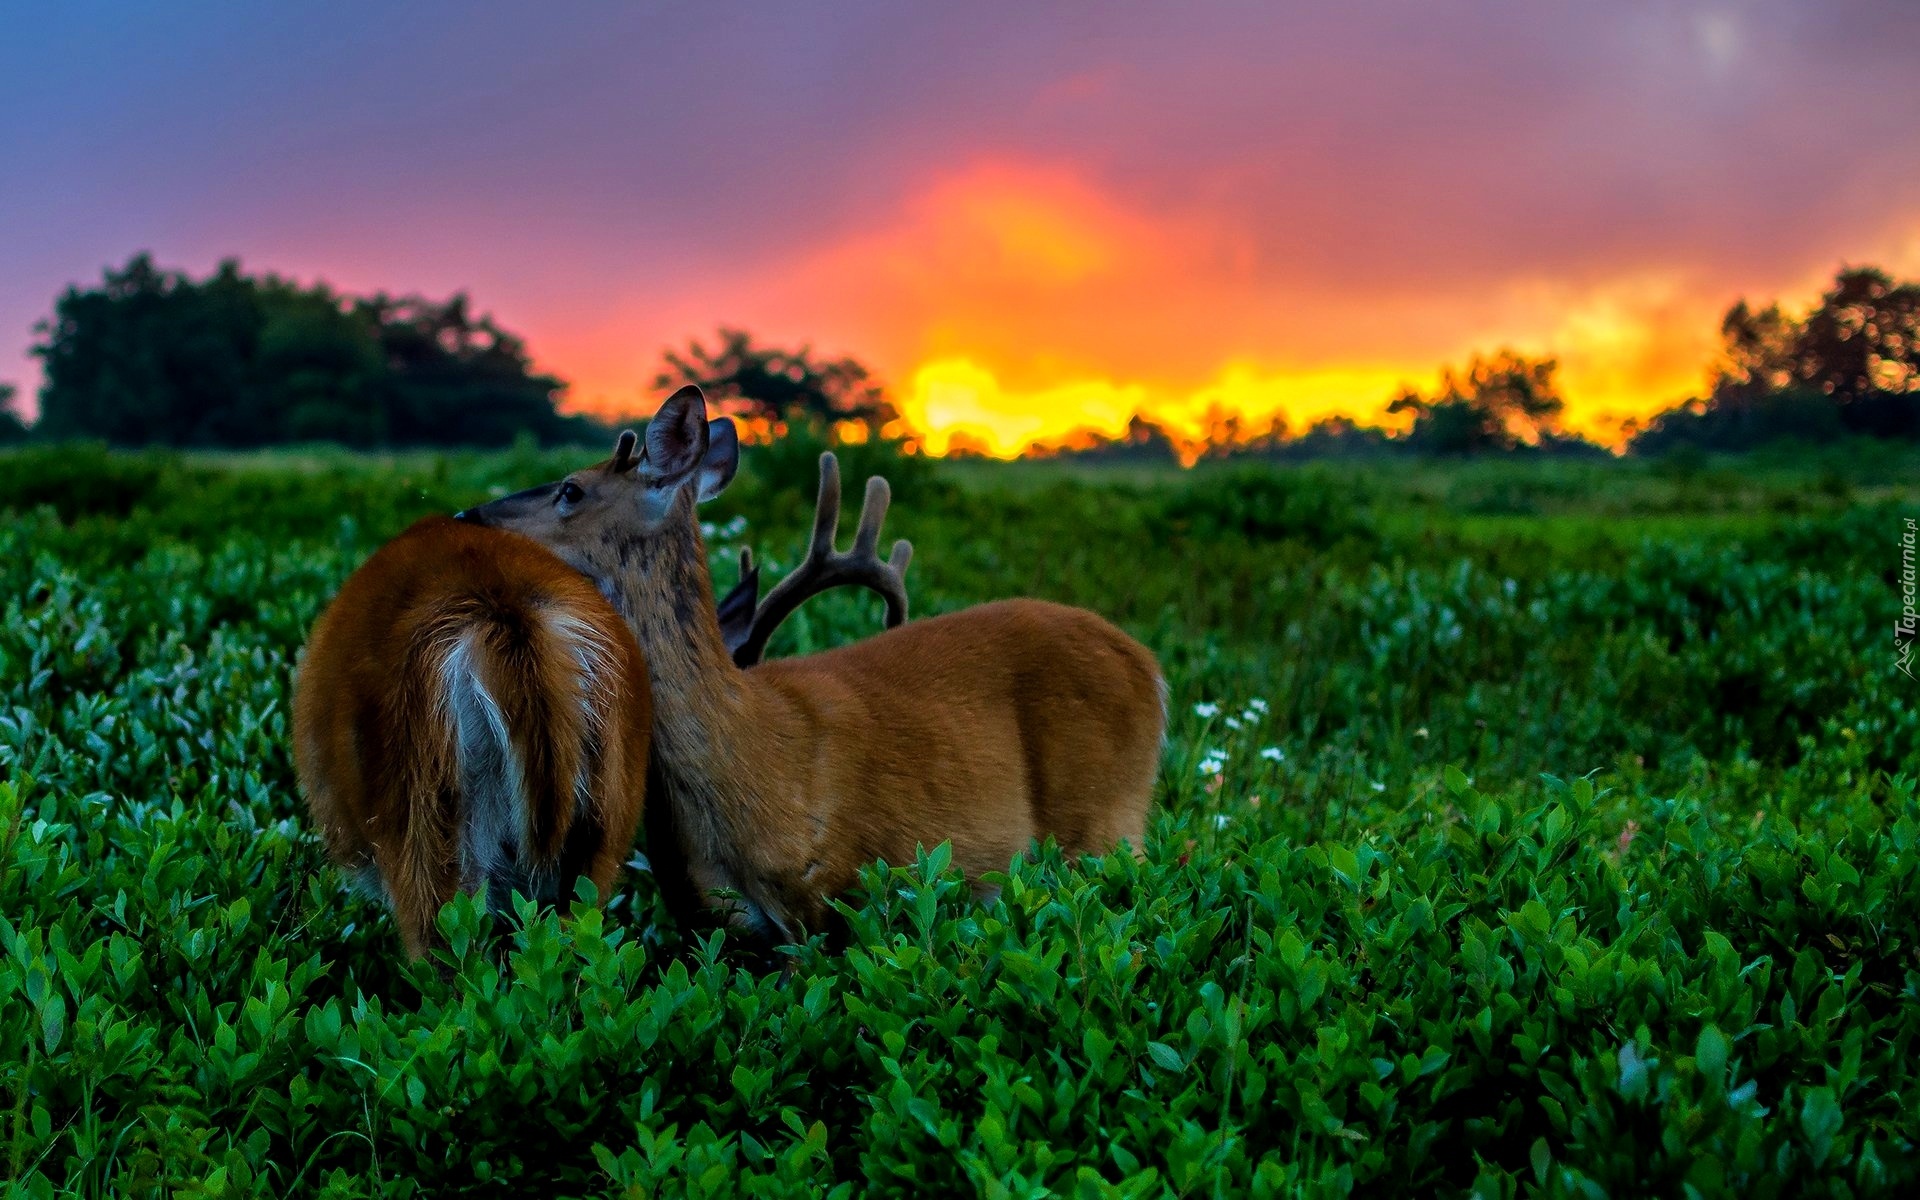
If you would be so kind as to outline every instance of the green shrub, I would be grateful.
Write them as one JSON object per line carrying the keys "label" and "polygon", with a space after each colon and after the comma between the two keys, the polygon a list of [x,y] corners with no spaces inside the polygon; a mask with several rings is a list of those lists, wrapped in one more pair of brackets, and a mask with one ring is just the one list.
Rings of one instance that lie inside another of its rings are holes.
{"label": "green shrub", "polygon": [[1162,507],[1164,521],[1170,532],[1217,536],[1228,535],[1265,540],[1296,539],[1315,547],[1325,548],[1347,538],[1366,539],[1373,533],[1348,493],[1331,475],[1315,470],[1261,466],[1236,466],[1198,471],[1186,486],[1170,493]]}
{"label": "green shrub", "polygon": [[[137,501],[69,512],[20,487],[0,535],[0,1159],[13,1194],[105,1196],[780,1195],[1884,1195],[1910,1190],[1920,1172],[1920,702],[1887,653],[1892,552],[1914,494],[1847,500],[1787,517],[1759,509],[1678,517],[1628,464],[1576,492],[1516,481],[1556,516],[1476,517],[1446,477],[1191,476],[1113,486],[1091,477],[953,490],[940,471],[899,488],[889,529],[916,540],[916,613],[1029,591],[1109,612],[1156,648],[1175,691],[1169,742],[1147,854],[1067,863],[1051,848],[1011,867],[991,901],[976,900],[940,850],[868,874],[845,904],[849,949],[800,948],[783,974],[674,928],[646,874],[634,873],[609,907],[490,915],[466,899],[441,914],[448,947],[427,964],[405,964],[385,913],[343,889],[304,820],[288,754],[288,684],[308,622],[355,564],[407,520],[578,465],[579,453],[380,459],[268,457],[215,468],[105,455],[108,470],[160,477]],[[807,489],[753,493],[714,519],[716,560],[743,542],[790,560],[811,508]],[[872,603],[839,594],[815,601],[785,634],[792,649],[837,644],[874,628]]]}
{"label": "green shrub", "polygon": [[856,443],[831,440],[803,424],[773,443],[751,446],[743,456],[743,473],[751,488],[759,488],[792,504],[804,504],[809,513],[818,488],[820,454],[831,449],[835,454],[841,468],[844,508],[857,512],[866,478],[877,475],[886,477],[897,493],[927,491],[936,476],[933,463],[922,455],[902,453],[901,443],[882,439]]}
{"label": "green shrub", "polygon": [[98,443],[77,442],[40,445],[11,451],[4,458],[5,469],[0,471],[0,509],[20,510],[42,504],[51,505],[64,521],[84,516],[125,517],[160,488],[168,474],[179,469],[177,457],[160,451],[135,455],[112,453]]}

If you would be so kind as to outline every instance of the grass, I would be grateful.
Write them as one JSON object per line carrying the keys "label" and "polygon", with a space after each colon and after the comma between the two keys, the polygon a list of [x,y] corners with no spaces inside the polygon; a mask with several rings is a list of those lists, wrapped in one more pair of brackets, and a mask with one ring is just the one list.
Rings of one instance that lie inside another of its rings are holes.
{"label": "grass", "polygon": [[[1105,612],[1160,654],[1176,709],[1147,860],[1015,863],[992,904],[971,901],[936,847],[915,863],[874,868],[847,908],[855,948],[837,957],[806,947],[785,980],[678,934],[639,872],[607,911],[484,913],[461,901],[442,914],[450,945],[438,963],[409,967],[381,910],[344,892],[303,820],[286,747],[288,680],[312,615],[359,560],[413,517],[558,474],[570,455],[167,457],[42,448],[0,459],[0,1164],[18,1195],[767,1195],[1885,1195],[1915,1182],[1920,1014],[1920,689],[1892,666],[1900,533],[1920,509],[1914,462],[1471,463],[1127,473],[900,463],[890,531],[914,539],[917,614],[1025,592]],[[714,545],[722,585],[738,542],[790,564],[810,510],[806,456],[749,450],[748,472],[711,515],[746,530]],[[877,627],[871,601],[829,595],[788,625],[775,654],[831,645]]]}

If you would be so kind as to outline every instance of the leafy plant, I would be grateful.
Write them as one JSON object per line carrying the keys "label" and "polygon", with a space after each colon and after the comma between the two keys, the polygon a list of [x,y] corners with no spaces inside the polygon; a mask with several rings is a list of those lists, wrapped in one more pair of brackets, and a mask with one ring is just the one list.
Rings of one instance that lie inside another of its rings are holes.
{"label": "leafy plant", "polygon": [[[1749,466],[1752,487],[1683,509],[1658,468],[1546,464],[1324,475],[1068,478],[1036,465],[897,476],[893,531],[916,540],[916,614],[1024,591],[1102,609],[1156,648],[1175,688],[1168,750],[1147,854],[1070,862],[1048,847],[974,893],[935,846],[910,863],[873,866],[843,906],[847,947],[801,946],[783,974],[676,930],[640,871],[606,909],[448,906],[439,958],[410,967],[379,907],[344,891],[303,819],[287,750],[287,688],[308,623],[349,570],[407,521],[576,465],[529,449],[518,456],[273,457],[216,463],[108,455],[0,458],[0,703],[0,1166],[20,1196],[692,1195],[1880,1195],[1911,1189],[1919,1170],[1920,705],[1885,651],[1893,536],[1920,496],[1865,479],[1783,515],[1765,497],[1798,479],[1790,465]],[[716,563],[745,541],[775,558],[795,547],[809,508],[768,487],[711,518]],[[787,650],[834,645],[875,627],[867,600],[832,595],[785,632]],[[102,476],[142,481],[135,498],[62,504],[62,491]],[[1489,513],[1490,494],[1529,500]]]}

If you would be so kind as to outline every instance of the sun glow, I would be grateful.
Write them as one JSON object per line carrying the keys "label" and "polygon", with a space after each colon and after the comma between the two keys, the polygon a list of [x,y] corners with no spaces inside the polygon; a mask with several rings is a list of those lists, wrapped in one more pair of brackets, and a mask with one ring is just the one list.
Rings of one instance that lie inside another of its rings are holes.
{"label": "sun glow", "polygon": [[[637,387],[656,348],[733,323],[776,345],[804,345],[861,359],[887,384],[908,431],[933,455],[963,450],[1003,457],[1079,435],[1120,436],[1137,413],[1193,445],[1238,421],[1243,436],[1282,421],[1292,436],[1331,416],[1396,427],[1384,410],[1403,388],[1431,389],[1442,369],[1502,349],[1556,360],[1566,429],[1618,447],[1635,422],[1702,392],[1727,305],[1743,291],[1796,303],[1797,278],[1730,285],[1702,268],[1619,261],[1553,275],[1486,268],[1472,274],[1406,276],[1347,231],[1342,259],[1276,250],[1305,219],[1201,199],[1198,189],[1151,196],[1114,187],[1070,163],[987,159],[933,171],[872,218],[794,251],[664,289],[650,288],[554,335],[582,410],[639,411],[647,400]],[[1902,246],[1920,245],[1905,223]],[[1826,275],[1811,271],[1808,297]]]}
{"label": "sun glow", "polygon": [[923,438],[928,451],[939,456],[958,448],[1010,459],[1036,443],[1051,443],[1085,432],[1111,438],[1123,434],[1136,414],[1168,428],[1177,438],[1197,443],[1227,417],[1237,418],[1245,428],[1261,428],[1277,418],[1295,433],[1326,417],[1345,416],[1376,423],[1388,421],[1385,406],[1398,385],[1428,383],[1426,378],[1388,367],[1327,368],[1265,373],[1248,364],[1231,364],[1203,386],[1188,389],[1087,378],[1039,388],[1016,389],[1005,386],[993,370],[962,355],[932,361],[916,370],[902,403],[903,417]]}

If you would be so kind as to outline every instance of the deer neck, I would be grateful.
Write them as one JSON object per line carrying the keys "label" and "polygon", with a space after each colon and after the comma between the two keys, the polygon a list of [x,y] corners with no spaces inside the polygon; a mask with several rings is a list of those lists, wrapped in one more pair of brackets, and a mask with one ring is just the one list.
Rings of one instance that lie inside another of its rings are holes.
{"label": "deer neck", "polygon": [[733,662],[719,626],[704,543],[695,516],[692,489],[682,489],[662,527],[650,533],[624,533],[613,547],[617,565],[609,581],[609,598],[627,622],[647,660],[655,717],[655,755],[665,752],[694,766],[705,755],[724,761],[736,754],[738,723],[744,719],[745,675]]}
{"label": "deer neck", "polygon": [[661,529],[620,542],[614,547],[620,567],[610,582],[610,599],[625,618],[646,658],[651,685],[653,718],[651,753],[649,805],[663,802],[670,807],[694,882],[703,888],[730,887],[753,896],[765,865],[756,862],[754,851],[780,816],[762,797],[774,776],[762,768],[765,741],[754,687],[732,659],[719,626],[704,543],[698,528],[691,489],[682,492]]}

